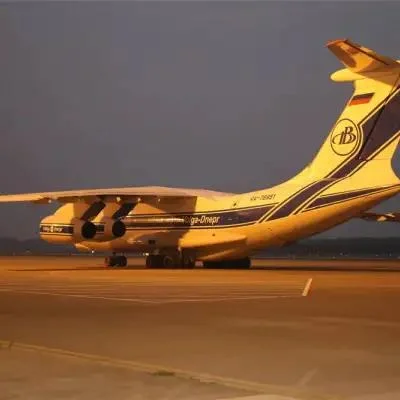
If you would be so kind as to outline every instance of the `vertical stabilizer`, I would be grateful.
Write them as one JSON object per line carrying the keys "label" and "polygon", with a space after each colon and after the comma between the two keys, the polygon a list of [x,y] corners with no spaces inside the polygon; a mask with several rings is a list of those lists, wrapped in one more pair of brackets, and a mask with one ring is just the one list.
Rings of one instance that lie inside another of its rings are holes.
{"label": "vertical stabilizer", "polygon": [[372,161],[378,160],[385,161],[379,163],[379,170],[371,179],[376,179],[382,184],[389,184],[398,181],[391,168],[391,160],[396,149],[400,135],[400,63],[388,57],[382,56],[371,50],[353,43],[348,40],[335,40],[326,45],[338,58],[344,64],[345,68],[332,74],[331,78],[336,82],[352,81],[355,89],[353,94],[331,131],[327,139],[310,165],[311,174],[317,179],[342,179],[354,174]]}

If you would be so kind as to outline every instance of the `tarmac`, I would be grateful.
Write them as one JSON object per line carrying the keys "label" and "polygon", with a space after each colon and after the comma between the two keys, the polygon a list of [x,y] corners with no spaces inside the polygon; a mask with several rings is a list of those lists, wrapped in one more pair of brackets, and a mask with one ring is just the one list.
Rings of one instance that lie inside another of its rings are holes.
{"label": "tarmac", "polygon": [[139,399],[195,399],[286,400],[301,399],[398,400],[400,396],[400,260],[255,260],[252,270],[144,270],[142,258],[131,258],[129,268],[103,268],[103,259],[91,256],[37,257],[0,257],[0,399]]}

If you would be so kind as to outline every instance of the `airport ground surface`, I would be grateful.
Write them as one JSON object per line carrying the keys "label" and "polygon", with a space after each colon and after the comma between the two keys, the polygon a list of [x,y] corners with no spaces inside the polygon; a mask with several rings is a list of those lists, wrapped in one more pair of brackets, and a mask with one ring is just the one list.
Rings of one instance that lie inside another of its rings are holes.
{"label": "airport ground surface", "polygon": [[400,261],[355,260],[315,261],[257,260],[253,270],[144,270],[143,259],[131,259],[131,269],[105,269],[101,258],[72,256],[68,257],[0,257],[0,399],[211,399],[254,398],[261,399],[322,399],[385,400],[400,399]]}

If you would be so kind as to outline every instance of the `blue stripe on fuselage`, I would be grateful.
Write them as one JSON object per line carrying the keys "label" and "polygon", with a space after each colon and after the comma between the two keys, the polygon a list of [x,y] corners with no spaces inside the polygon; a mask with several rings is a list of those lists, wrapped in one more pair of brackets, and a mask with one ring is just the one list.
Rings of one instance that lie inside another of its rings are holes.
{"label": "blue stripe on fuselage", "polygon": [[235,226],[253,223],[257,221],[270,210],[271,210],[274,204],[267,205],[250,208],[199,213],[200,212],[192,213],[154,214],[150,215],[130,215],[125,217],[123,221],[128,229],[150,228],[154,229],[163,228],[178,228],[182,229],[195,228],[214,228],[230,226]]}

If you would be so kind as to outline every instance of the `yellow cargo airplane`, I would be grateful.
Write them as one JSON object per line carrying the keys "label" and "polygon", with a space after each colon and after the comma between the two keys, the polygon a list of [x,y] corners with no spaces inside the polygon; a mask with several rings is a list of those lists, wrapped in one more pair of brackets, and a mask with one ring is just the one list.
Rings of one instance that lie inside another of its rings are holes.
{"label": "yellow cargo airplane", "polygon": [[[198,259],[208,268],[250,268],[250,254],[256,250],[276,246],[281,246],[331,228],[352,218],[374,218],[365,211],[400,192],[400,180],[392,170],[391,161],[400,137],[400,62],[378,54],[349,40],[335,40],[326,45],[346,67],[330,75],[334,82],[353,82],[355,90],[329,135],[310,164],[292,179],[277,186],[249,193],[237,194],[201,190],[160,187],[143,187],[70,191],[7,195],[0,196],[0,202],[21,202],[48,203],[56,200],[62,204],[54,214],[43,219],[40,225],[40,236],[50,243],[74,244],[79,250],[109,252],[113,255],[105,259],[108,266],[126,266],[127,260],[123,254],[129,252],[148,252],[146,263],[149,268],[166,267],[192,268]],[[304,135],[306,131],[299,131],[295,135]]]}

